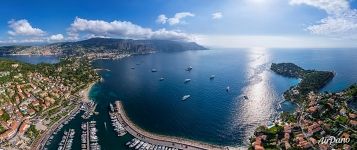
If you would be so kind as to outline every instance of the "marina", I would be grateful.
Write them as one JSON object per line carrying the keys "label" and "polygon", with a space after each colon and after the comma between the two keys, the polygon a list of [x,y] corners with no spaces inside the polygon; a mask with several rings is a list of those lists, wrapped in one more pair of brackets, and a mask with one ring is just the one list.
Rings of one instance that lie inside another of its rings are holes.
{"label": "marina", "polygon": [[73,140],[75,132],[75,130],[73,129],[69,129],[69,130],[64,132],[64,134],[60,143],[59,142],[58,150],[71,150],[72,144],[73,144]]}
{"label": "marina", "polygon": [[123,136],[128,132],[125,129],[123,124],[119,122],[118,118],[117,117],[114,113],[114,109],[112,104],[110,104],[110,110],[109,114],[112,124],[113,128],[114,126],[114,131],[118,134],[116,135],[120,137]]}
{"label": "marina", "polygon": [[85,111],[83,115],[81,117],[84,119],[89,119],[93,114],[97,114],[97,112],[95,112],[95,111],[97,104],[92,101],[84,103],[83,104],[81,108],[81,110]]}
{"label": "marina", "polygon": [[44,147],[51,145],[54,137],[63,127],[65,125],[75,117],[80,111],[80,107],[78,106],[71,111],[69,115],[61,120],[56,124],[53,125],[51,129],[46,130],[46,136],[44,136],[40,139],[34,142],[33,143],[33,147],[35,147],[37,149],[47,149]]}
{"label": "marina", "polygon": [[86,122],[81,125],[82,132],[81,139],[81,146],[82,150],[99,150],[101,149],[99,144],[98,143],[99,140],[97,134],[96,136],[98,129],[97,131],[96,125],[96,121],[89,121],[91,122]]}

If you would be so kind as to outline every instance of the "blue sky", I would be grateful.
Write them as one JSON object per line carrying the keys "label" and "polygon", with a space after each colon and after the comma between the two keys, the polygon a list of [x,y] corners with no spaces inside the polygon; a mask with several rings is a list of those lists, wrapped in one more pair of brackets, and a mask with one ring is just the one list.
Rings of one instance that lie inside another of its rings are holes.
{"label": "blue sky", "polygon": [[357,47],[357,21],[357,2],[353,0],[189,0],[86,0],[63,0],[59,1],[37,0],[3,0],[0,6],[0,45],[46,43],[81,40],[93,37],[105,37],[139,39],[162,39],[192,41],[211,47]]}

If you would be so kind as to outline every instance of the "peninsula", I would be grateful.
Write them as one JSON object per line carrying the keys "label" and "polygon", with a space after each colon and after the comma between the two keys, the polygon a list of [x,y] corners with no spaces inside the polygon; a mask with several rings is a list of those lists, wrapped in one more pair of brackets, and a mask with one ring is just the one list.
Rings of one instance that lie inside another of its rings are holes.
{"label": "peninsula", "polygon": [[[280,115],[279,119],[275,120],[274,125],[268,126],[261,126],[257,128],[253,136],[250,140],[251,142],[250,149],[260,150],[267,149],[332,149],[357,149],[357,111],[348,106],[351,101],[357,101],[357,84],[353,85],[346,90],[336,93],[320,93],[319,90],[327,84],[334,76],[333,72],[326,71],[306,70],[292,63],[281,63],[277,64],[273,63],[271,66],[271,70],[280,75],[295,78],[300,78],[301,82],[297,85],[292,87],[284,93],[284,99],[294,101],[298,106],[297,110],[292,114],[284,112]],[[322,140],[325,138],[340,138],[344,140],[337,143],[330,143]]]}

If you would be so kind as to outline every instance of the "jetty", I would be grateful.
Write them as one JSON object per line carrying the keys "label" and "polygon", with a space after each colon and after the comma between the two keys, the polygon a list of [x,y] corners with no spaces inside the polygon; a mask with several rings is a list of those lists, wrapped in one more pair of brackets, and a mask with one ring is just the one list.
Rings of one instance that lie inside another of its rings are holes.
{"label": "jetty", "polygon": [[142,129],[137,126],[132,122],[130,120],[127,116],[123,108],[121,101],[116,101],[115,104],[115,113],[114,113],[121,124],[123,124],[126,131],[141,141],[155,145],[160,145],[168,147],[171,147],[175,149],[192,150],[227,150],[230,148],[220,146],[191,140],[182,138],[169,136],[161,135],[156,134],[148,132]]}

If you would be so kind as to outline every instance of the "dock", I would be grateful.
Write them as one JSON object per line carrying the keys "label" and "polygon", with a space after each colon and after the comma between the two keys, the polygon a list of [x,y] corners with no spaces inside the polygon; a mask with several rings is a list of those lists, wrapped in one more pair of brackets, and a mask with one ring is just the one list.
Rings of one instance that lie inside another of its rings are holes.
{"label": "dock", "polygon": [[161,135],[156,134],[148,132],[138,127],[133,123],[132,123],[128,117],[127,117],[122,105],[121,101],[116,101],[115,104],[115,115],[117,115],[117,117],[121,124],[123,124],[126,131],[132,135],[136,138],[142,141],[156,145],[160,145],[174,148],[178,149],[189,150],[227,150],[230,148],[210,144],[191,140],[177,137]]}

